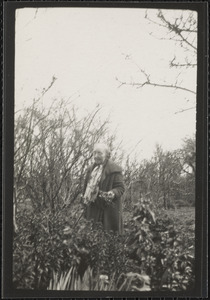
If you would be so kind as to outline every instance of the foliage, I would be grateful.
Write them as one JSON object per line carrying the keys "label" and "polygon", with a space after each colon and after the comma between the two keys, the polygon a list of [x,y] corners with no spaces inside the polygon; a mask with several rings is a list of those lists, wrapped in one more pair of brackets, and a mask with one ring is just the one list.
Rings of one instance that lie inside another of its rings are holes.
{"label": "foliage", "polygon": [[[148,276],[144,275],[140,275],[137,273],[132,273],[132,272],[125,274],[121,274],[115,282],[115,273],[114,271],[110,279],[109,279],[107,275],[101,275],[98,277],[94,277],[92,268],[88,267],[84,274],[81,278],[75,274],[75,269],[71,268],[67,273],[61,274],[58,278],[58,274],[54,273],[49,285],[48,290],[74,290],[85,291],[83,290],[92,291],[148,291],[150,290],[149,286],[150,280]],[[142,287],[138,287],[135,285],[136,283]]]}
{"label": "foliage", "polygon": [[49,282],[49,279],[53,271],[59,271],[70,267],[72,263],[68,255],[68,249],[64,243],[63,245],[63,212],[59,211],[54,214],[51,213],[49,209],[41,210],[38,209],[29,213],[28,210],[22,211],[18,216],[17,222],[18,224],[18,231],[14,237],[13,248],[13,274],[14,286],[21,288],[45,289]]}
{"label": "foliage", "polygon": [[57,272],[56,274],[53,270],[52,278],[47,289],[50,290],[74,290],[76,289],[75,278],[75,267],[72,266],[68,272],[65,272],[63,273],[59,276]]}
{"label": "foliage", "polygon": [[186,238],[186,231],[180,231],[180,229],[167,214],[164,210],[158,213],[156,220],[150,208],[151,204],[147,201],[142,200],[136,207],[133,219],[130,220],[130,224],[128,226],[129,237],[127,244],[130,261],[130,265],[134,267],[134,271],[146,273],[151,279],[151,290],[184,290],[193,288],[194,278],[194,257],[191,252],[192,247],[194,247],[193,241]]}
{"label": "foliage", "polygon": [[[78,203],[77,208],[71,209],[64,208],[53,213],[49,209],[39,210],[38,209],[30,211],[26,209],[19,212],[17,221],[18,227],[14,240],[13,259],[14,264],[13,277],[15,286],[19,288],[23,288],[46,289],[52,276],[53,272],[61,276],[61,272],[67,272],[72,266],[79,276],[83,276],[89,265],[93,271],[93,276],[99,276],[99,271],[108,276],[111,276],[113,270],[116,270],[115,275],[115,280],[120,274],[125,271],[125,263],[124,238],[118,235],[115,235],[111,232],[105,232],[99,224],[95,225],[93,223],[82,218],[77,222],[81,211],[81,207]],[[67,233],[64,229],[67,224],[71,230]]]}
{"label": "foliage", "polygon": [[179,217],[165,210],[154,213],[154,207],[151,201],[142,199],[134,205],[133,210],[127,217],[125,221],[125,235],[118,235],[103,230],[101,224],[95,224],[80,217],[81,206],[78,202],[77,207],[72,210],[66,208],[53,214],[49,209],[44,210],[22,211],[18,219],[18,231],[14,239],[14,285],[18,288],[40,289],[109,290],[178,290],[192,289],[194,282],[194,248],[193,227],[189,233],[186,229],[190,224],[193,226],[193,217],[188,218],[185,223],[180,223]]}
{"label": "foliage", "polygon": [[110,232],[104,231],[100,223],[96,224],[90,221],[84,220],[86,219],[81,219],[77,226],[75,227],[70,226],[70,230],[66,236],[65,242],[68,246],[71,255],[75,255],[78,259],[78,268],[77,270],[80,276],[83,276],[86,269],[89,265],[91,267],[94,276],[99,276],[100,272],[101,273],[110,277],[115,269],[115,277],[117,278],[121,273],[125,271],[125,267],[126,255],[124,248],[125,248],[124,237]]}

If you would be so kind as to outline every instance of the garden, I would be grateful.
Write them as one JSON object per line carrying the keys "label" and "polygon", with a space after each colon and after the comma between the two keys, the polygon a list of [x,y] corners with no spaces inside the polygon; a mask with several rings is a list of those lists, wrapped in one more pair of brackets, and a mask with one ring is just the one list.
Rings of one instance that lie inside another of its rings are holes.
{"label": "garden", "polygon": [[[195,137],[187,137],[183,142],[183,147],[174,151],[164,151],[158,144],[151,159],[140,161],[122,152],[116,141],[116,136],[108,132],[108,120],[102,122],[98,115],[99,107],[84,117],[79,119],[75,106],[68,110],[65,102],[53,102],[50,109],[41,109],[35,100],[33,105],[24,110],[16,120],[15,128],[14,187],[14,228],[13,251],[13,285],[17,289],[54,290],[132,291],[188,291],[194,289],[195,279],[195,256],[194,252],[195,234],[195,194],[194,190],[195,170]],[[123,211],[124,231],[121,235],[103,230],[102,226],[86,220],[83,215],[83,206],[81,195],[86,170],[91,161],[91,149],[102,137],[112,149],[112,158],[122,165],[126,189],[123,198]]]}

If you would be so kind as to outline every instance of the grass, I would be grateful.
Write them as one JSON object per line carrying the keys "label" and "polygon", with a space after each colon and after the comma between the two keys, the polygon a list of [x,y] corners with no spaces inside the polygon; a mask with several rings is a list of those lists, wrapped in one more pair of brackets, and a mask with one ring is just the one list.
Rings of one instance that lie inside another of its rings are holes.
{"label": "grass", "polygon": [[166,211],[166,212],[168,216],[174,223],[178,232],[185,237],[185,241],[189,251],[192,256],[194,256],[195,244],[195,207],[184,207],[174,210],[170,210]]}
{"label": "grass", "polygon": [[195,208],[193,207],[183,207],[185,208],[181,208],[174,210],[169,210],[168,209],[167,214],[171,220],[172,219],[175,225],[181,230],[184,230],[182,231],[187,233],[187,232],[191,234],[193,239],[195,236]]}
{"label": "grass", "polygon": [[168,216],[181,224],[185,226],[190,224],[191,223],[195,224],[195,207],[184,207],[174,210],[168,210],[167,212]]}

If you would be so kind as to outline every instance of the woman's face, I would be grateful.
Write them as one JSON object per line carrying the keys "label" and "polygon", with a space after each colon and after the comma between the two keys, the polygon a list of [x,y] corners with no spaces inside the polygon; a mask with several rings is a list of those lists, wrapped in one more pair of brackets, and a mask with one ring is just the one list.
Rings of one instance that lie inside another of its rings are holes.
{"label": "woman's face", "polygon": [[94,160],[97,165],[102,164],[103,164],[106,158],[107,154],[106,150],[100,147],[96,147],[98,148],[95,148],[93,152],[93,156]]}

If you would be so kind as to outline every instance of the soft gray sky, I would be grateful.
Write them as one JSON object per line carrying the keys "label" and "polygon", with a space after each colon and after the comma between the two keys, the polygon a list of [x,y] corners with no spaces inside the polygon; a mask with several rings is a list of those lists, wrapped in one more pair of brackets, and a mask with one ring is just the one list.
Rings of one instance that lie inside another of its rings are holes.
{"label": "soft gray sky", "polygon": [[[16,41],[15,64],[15,109],[19,110],[24,106],[30,105],[33,99],[39,96],[42,89],[47,87],[51,81],[53,74],[57,79],[55,84],[43,98],[44,105],[49,106],[53,98],[70,98],[80,109],[81,115],[85,112],[93,109],[98,102],[103,107],[101,111],[102,117],[106,118],[110,114],[110,131],[118,127],[118,136],[119,140],[123,139],[123,146],[127,152],[133,148],[138,141],[142,140],[136,149],[139,158],[148,158],[152,155],[156,143],[160,143],[164,149],[172,150],[180,147],[185,136],[195,134],[195,109],[189,110],[183,113],[175,113],[181,110],[195,106],[195,95],[186,92],[170,89],[147,86],[142,89],[129,86],[120,86],[115,77],[122,81],[137,82],[143,79],[138,66],[152,74],[152,79],[160,81],[167,80],[175,80],[178,70],[169,69],[169,61],[173,56],[175,52],[184,57],[185,53],[172,42],[155,38],[148,33],[152,32],[159,36],[165,36],[165,31],[153,24],[149,24],[144,17],[146,9],[118,8],[38,8],[25,8],[16,10]],[[182,85],[194,90],[196,89],[196,68],[187,70],[181,74]],[[167,17],[181,16],[182,11],[167,11]],[[156,10],[147,10],[151,17],[155,16]]]}

